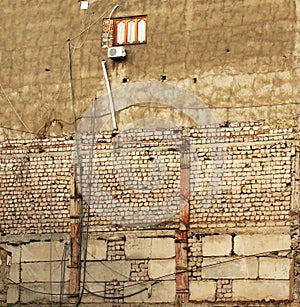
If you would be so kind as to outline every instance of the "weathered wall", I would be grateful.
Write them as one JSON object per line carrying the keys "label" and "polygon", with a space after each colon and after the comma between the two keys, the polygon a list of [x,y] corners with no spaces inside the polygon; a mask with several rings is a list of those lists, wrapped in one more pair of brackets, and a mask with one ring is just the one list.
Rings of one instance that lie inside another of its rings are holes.
{"label": "weathered wall", "polygon": [[[106,61],[113,90],[127,85],[122,83],[123,78],[127,78],[129,83],[159,80],[161,75],[167,75],[167,82],[191,92],[212,109],[217,119],[221,122],[228,120],[233,121],[288,117],[294,117],[297,112],[297,92],[298,94],[296,31],[297,12],[294,0],[277,1],[229,0],[212,2],[191,0],[185,1],[164,0],[158,3],[151,1],[129,1],[121,0],[113,17],[148,14],[149,26],[147,44],[126,47],[128,56],[124,62]],[[31,0],[23,1],[11,1],[5,0],[2,4],[0,61],[1,67],[1,84],[7,96],[1,91],[0,125],[14,129],[27,130],[10,104],[11,103],[29,130],[40,135],[47,135],[49,131],[56,135],[73,130],[72,104],[69,83],[69,71],[67,45],[66,39],[78,36],[84,28],[89,30],[71,41],[76,115],[78,119],[90,105],[93,97],[102,97],[105,93],[101,63],[101,59],[107,59],[107,50],[101,48],[102,20],[108,17],[115,4],[92,0],[88,11],[80,11],[78,1],[44,1],[41,5]],[[120,119],[124,124],[128,123],[128,115],[138,113],[142,116],[145,111],[145,106],[126,111]],[[22,133],[2,128],[1,135],[10,138]],[[159,108],[154,109],[152,114],[160,114]]]}
{"label": "weathered wall", "polygon": [[[297,227],[297,216],[289,214],[295,204],[295,186],[298,151],[294,123],[281,122],[236,123],[221,127],[213,126],[176,130],[129,130],[119,135],[107,133],[98,134],[94,140],[93,163],[89,163],[89,155],[85,155],[84,146],[80,147],[82,161],[83,191],[89,188],[89,179],[93,182],[90,195],[83,193],[83,201],[91,201],[90,222],[90,235],[87,254],[86,291],[82,301],[87,304],[134,303],[141,302],[175,304],[176,231],[179,227],[178,211],[179,207],[181,174],[180,145],[184,141],[189,140],[190,178],[190,221],[188,237],[188,261],[190,304],[203,302],[244,305],[248,302],[261,301],[260,306],[268,305],[268,301],[288,302],[298,297],[298,284],[294,282],[293,269],[297,277],[299,269],[299,231]],[[13,253],[8,296],[8,302],[13,303],[19,300],[23,303],[49,303],[52,294],[52,301],[65,301],[68,292],[69,270],[66,266],[69,262],[69,230],[70,178],[73,172],[74,141],[69,139],[10,141],[1,143],[0,195],[2,202],[1,211],[1,245]],[[89,137],[82,135],[85,144],[90,148]]]}
{"label": "weathered wall", "polygon": [[11,253],[4,249],[0,247],[0,305],[2,306],[6,304],[7,300],[8,285],[9,283],[8,281],[9,273],[11,265]]}

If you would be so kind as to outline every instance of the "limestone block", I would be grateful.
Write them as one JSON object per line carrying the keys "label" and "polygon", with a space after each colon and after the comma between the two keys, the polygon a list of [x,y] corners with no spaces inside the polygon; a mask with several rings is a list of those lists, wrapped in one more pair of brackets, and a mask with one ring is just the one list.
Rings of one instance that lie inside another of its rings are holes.
{"label": "limestone block", "polygon": [[190,291],[190,300],[193,301],[215,301],[216,289],[216,282],[214,281],[190,281],[189,287]]}
{"label": "limestone block", "polygon": [[[21,267],[22,281],[25,282],[33,282],[38,281],[42,282],[42,281],[46,282],[51,280],[52,277],[52,281],[55,282],[60,281],[61,277],[61,263],[59,262],[53,262],[50,266],[50,262],[34,262],[32,263],[22,263]],[[67,268],[65,271],[65,280],[69,280],[69,271]],[[51,273],[50,275],[50,267],[52,268]]]}
{"label": "limestone block", "polygon": [[20,265],[16,263],[12,263],[14,264],[11,264],[9,271],[9,278],[15,282],[19,282],[19,277]]}
{"label": "limestone block", "polygon": [[87,263],[87,269],[86,280],[89,281],[110,281],[114,280],[121,281],[126,281],[128,280],[130,275],[131,265],[130,261],[105,261],[101,262],[93,262]]}
{"label": "limestone block", "polygon": [[259,260],[259,278],[266,279],[289,279],[291,263],[291,260],[286,258],[278,258],[264,257],[260,257]]}
{"label": "limestone block", "polygon": [[[33,302],[31,303],[36,303],[40,301],[46,302],[50,302],[51,300],[51,296],[48,294],[52,293],[52,299],[54,301],[59,301],[60,297],[59,295],[61,290],[60,285],[59,283],[52,283],[50,286],[50,283],[26,283],[26,289],[22,287],[21,296],[21,301],[23,304]],[[64,290],[63,294],[67,294],[68,292],[68,282],[66,282],[64,286]],[[63,297],[64,301],[67,301],[68,297],[69,296],[65,295]],[[34,291],[27,290],[27,288],[32,290]],[[38,292],[43,292],[41,293],[36,293]],[[32,292],[35,291],[37,292]]]}
{"label": "limestone block", "polygon": [[125,244],[125,252],[126,258],[133,259],[145,259],[150,258],[151,254],[151,252],[152,238],[127,238]]}
{"label": "limestone block", "polygon": [[175,257],[175,243],[173,238],[127,238],[125,245],[125,253],[127,258],[131,259],[164,258],[170,258]]}
{"label": "limestone block", "polygon": [[234,239],[234,252],[238,255],[252,255],[265,252],[276,251],[290,249],[291,240],[289,235],[279,234],[255,234],[251,235],[237,235]]}
{"label": "limestone block", "polygon": [[[61,260],[62,258],[64,247],[64,242],[52,241],[54,242],[31,242],[27,244],[22,246],[22,262],[31,261],[50,261],[50,259],[55,260]],[[50,255],[50,251],[51,253],[51,258]]]}
{"label": "limestone block", "polygon": [[151,256],[152,260],[154,258],[170,258],[175,257],[175,242],[173,238],[153,238],[152,241]]}
{"label": "limestone block", "polygon": [[203,256],[228,256],[230,253],[232,249],[232,237],[229,235],[214,235],[210,236],[207,236],[203,237],[203,243],[202,247],[203,251]]}
{"label": "limestone block", "polygon": [[[102,294],[102,297],[105,293],[105,284],[103,283],[87,282],[85,286],[88,290],[97,294],[101,296]],[[82,298],[82,303],[93,303],[104,302],[104,298],[97,296],[87,292],[84,295]]]}
{"label": "limestone block", "polygon": [[20,248],[19,244],[18,246],[8,245],[8,244],[4,246],[5,249],[11,252],[12,257],[11,261],[12,265],[14,263],[19,263],[20,261]]}
{"label": "limestone block", "polygon": [[13,304],[17,302],[18,301],[19,293],[19,287],[16,285],[10,285],[8,286],[7,297],[7,303],[9,304]]}
{"label": "limestone block", "polygon": [[174,275],[171,275],[175,273],[175,260],[173,259],[169,259],[167,260],[149,260],[148,267],[148,271],[149,277],[154,279],[157,278],[164,276],[163,279],[174,279]]}
{"label": "limestone block", "polygon": [[[137,284],[136,282],[131,282],[125,283],[124,293],[125,297],[124,301],[132,303],[136,302],[141,303],[146,302],[144,303],[153,302],[162,302],[166,303],[175,301],[176,289],[176,285],[175,281],[161,281],[151,286],[153,282],[145,283],[141,284],[141,283]],[[144,290],[143,292],[130,296],[130,295],[140,291]]]}
{"label": "limestone block", "polygon": [[290,282],[287,280],[235,280],[233,282],[233,300],[265,300],[267,301],[272,299],[275,300],[285,300],[289,299]]}
{"label": "limestone block", "polygon": [[87,260],[105,260],[106,258],[106,254],[107,246],[106,241],[102,240],[89,239],[88,241],[87,256]]}
{"label": "limestone block", "polygon": [[204,258],[202,265],[202,277],[205,278],[231,279],[244,278],[257,278],[258,274],[258,261],[256,257],[252,257],[239,259],[239,258],[235,259],[234,257],[221,257],[216,258]]}

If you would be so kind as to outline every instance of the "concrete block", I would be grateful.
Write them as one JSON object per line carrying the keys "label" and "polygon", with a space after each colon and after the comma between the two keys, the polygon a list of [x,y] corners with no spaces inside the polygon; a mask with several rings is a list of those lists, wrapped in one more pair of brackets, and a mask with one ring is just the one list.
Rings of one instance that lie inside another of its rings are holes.
{"label": "concrete block", "polygon": [[88,241],[87,256],[87,260],[105,260],[106,258],[106,254],[107,246],[106,241],[102,240],[89,239]]}
{"label": "concrete block", "polygon": [[205,278],[231,279],[246,278],[257,278],[258,274],[258,261],[256,257],[242,258],[242,259],[231,257],[225,257],[219,258],[204,258],[202,265],[202,277]]}
{"label": "concrete block", "polygon": [[232,249],[232,237],[229,235],[213,235],[211,236],[207,236],[203,237],[203,241],[202,248],[203,256],[228,256],[230,253]]}
{"label": "concrete block", "polygon": [[[44,304],[48,302],[49,306],[52,299],[53,302],[59,302],[60,297],[61,287],[60,283],[52,283],[50,286],[50,283],[26,283],[22,289],[21,294],[21,302],[24,304],[32,303],[36,304],[40,302],[42,306],[42,302]],[[64,294],[68,294],[69,290],[69,286],[67,281],[62,289],[65,290],[61,293]],[[63,295],[63,299],[65,303],[69,300],[67,295]],[[37,293],[37,292],[41,292],[42,293]],[[29,289],[31,290],[26,290]],[[32,290],[34,291],[29,291]]]}
{"label": "concrete block", "polygon": [[111,281],[115,280],[120,281],[128,281],[130,274],[131,266],[131,262],[129,261],[104,261],[102,262],[93,262],[87,263],[87,269],[86,280],[91,282],[92,281]]}
{"label": "concrete block", "polygon": [[[52,268],[50,277],[50,262],[35,262],[31,263],[23,263],[21,266],[22,281],[25,282],[35,282],[41,281],[39,282],[45,281],[43,282],[50,281],[52,276],[52,281],[55,282],[60,281],[61,277],[61,263],[59,262],[53,262],[51,266]],[[65,274],[65,280],[69,280],[69,271],[66,267]]]}
{"label": "concrete block", "polygon": [[144,259],[153,258],[157,259],[162,258],[170,258],[175,257],[175,243],[173,238],[127,238],[125,245],[125,253],[127,258],[132,259]]}
{"label": "concrete block", "polygon": [[[159,302],[170,303],[175,301],[176,289],[176,285],[175,281],[161,281],[157,283],[152,286],[153,281],[148,283],[141,283],[131,282],[125,283],[124,293],[125,297],[124,301],[127,303],[152,303]],[[134,294],[142,290],[144,290],[142,293]]]}
{"label": "concrete block", "polygon": [[12,253],[11,255],[12,257],[11,261],[12,265],[14,263],[20,263],[20,248],[19,244],[18,246],[9,245],[7,244],[3,246],[4,248]]}
{"label": "concrete block", "polygon": [[174,279],[175,275],[171,275],[175,273],[175,259],[168,259],[166,260],[149,260],[148,267],[148,271],[149,277],[153,279],[162,277],[163,275],[163,279]]}
{"label": "concrete block", "polygon": [[291,260],[286,258],[278,258],[264,257],[260,257],[259,260],[259,278],[266,279],[289,279],[291,264]]}
{"label": "concrete block", "polygon": [[16,285],[10,285],[8,286],[7,297],[7,303],[9,304],[13,304],[17,302],[19,297],[19,287]]}
{"label": "concrete block", "polygon": [[193,301],[215,301],[216,295],[216,282],[214,281],[190,281],[189,285],[190,293],[190,300]]}
{"label": "concrete block", "polygon": [[[81,301],[83,302],[81,303],[97,303],[104,302],[104,298],[100,296],[103,296],[105,295],[105,283],[99,283],[91,282],[87,282],[85,286],[88,290],[95,293],[97,295],[94,295],[88,292],[84,294],[84,295]],[[97,296],[98,294],[99,296]]]}
{"label": "concrete block", "polygon": [[[64,246],[64,242],[52,241],[54,242],[31,242],[25,245],[22,245],[22,262],[33,261],[50,261],[51,258],[53,260],[51,261],[57,260],[61,260],[63,255]],[[51,251],[51,256],[50,254]]]}
{"label": "concrete block", "polygon": [[150,258],[151,254],[151,250],[152,240],[151,238],[127,238],[125,244],[125,252],[126,258],[131,259],[145,259]]}
{"label": "concrete block", "polygon": [[20,265],[16,263],[12,263],[14,264],[11,264],[9,272],[9,278],[15,282],[18,283],[20,279],[19,277]]}
{"label": "concrete block", "polygon": [[233,300],[241,300],[245,301],[249,300],[267,300],[265,301],[274,300],[289,300],[290,282],[287,280],[279,280],[273,281],[275,280],[233,280]]}
{"label": "concrete block", "polygon": [[154,258],[171,258],[175,257],[175,240],[172,238],[153,238],[152,241],[151,256],[152,260]]}
{"label": "concrete block", "polygon": [[252,255],[260,253],[267,252],[283,250],[289,250],[291,245],[291,240],[290,235],[278,234],[256,234],[252,235],[237,235],[234,239],[234,252],[238,255]]}

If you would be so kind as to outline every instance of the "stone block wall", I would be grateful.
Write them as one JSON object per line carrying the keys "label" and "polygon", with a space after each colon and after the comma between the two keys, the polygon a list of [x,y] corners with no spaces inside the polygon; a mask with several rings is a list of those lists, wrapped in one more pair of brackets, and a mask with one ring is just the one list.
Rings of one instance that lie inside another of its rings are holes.
{"label": "stone block wall", "polygon": [[268,234],[238,234],[231,235],[227,234],[203,235],[197,234],[202,243],[202,248],[197,248],[197,254],[195,251],[199,244],[196,240],[189,240],[191,253],[189,258],[190,272],[190,297],[191,301],[195,301],[204,300],[213,302],[224,301],[246,301],[256,298],[256,300],[289,300],[292,294],[292,288],[289,280],[293,277],[293,269],[292,260],[290,255],[291,249],[291,240],[289,234]]}
{"label": "stone block wall", "polygon": [[[129,130],[121,134],[122,140],[109,132],[95,135],[93,169],[95,189],[91,189],[91,200],[97,200],[90,209],[89,237],[86,264],[86,292],[83,297],[84,304],[102,304],[175,303],[176,285],[176,274],[175,234],[179,227],[179,210],[181,166],[181,142],[188,139],[190,163],[190,219],[188,235],[188,263],[190,304],[203,302],[237,304],[259,300],[286,302],[297,298],[297,278],[293,289],[294,278],[299,272],[297,216],[291,215],[292,199],[296,200],[294,186],[298,150],[293,123],[279,122],[266,122],[230,124],[220,127],[209,126],[178,130]],[[51,299],[56,302],[65,301],[68,293],[69,270],[66,266],[69,260],[69,228],[70,182],[74,173],[73,164],[77,153],[74,140],[62,139],[17,141],[3,142],[0,147],[0,197],[3,203],[0,208],[1,246],[13,253],[9,277],[8,302],[37,302],[47,304]],[[153,208],[161,204],[161,216],[166,208],[168,213],[173,212],[172,205],[179,209],[159,223],[153,218]],[[126,216],[133,207],[136,212],[130,224],[119,216]],[[86,188],[90,177],[86,176],[81,186]],[[115,198],[119,201],[118,206],[113,206]],[[115,214],[117,224],[111,222]],[[83,194],[84,203],[89,199]],[[85,203],[83,208],[85,215],[87,207]],[[139,186],[138,180],[146,185]],[[294,228],[291,236],[290,225]],[[156,171],[157,166],[163,171]]]}

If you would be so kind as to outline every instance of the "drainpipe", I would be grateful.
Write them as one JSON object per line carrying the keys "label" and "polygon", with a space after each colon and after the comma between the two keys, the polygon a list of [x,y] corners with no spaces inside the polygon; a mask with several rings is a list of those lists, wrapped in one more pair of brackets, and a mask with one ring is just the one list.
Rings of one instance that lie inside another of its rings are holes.
{"label": "drainpipe", "polygon": [[118,130],[115,114],[114,104],[113,101],[110,85],[107,72],[106,65],[106,63],[103,59],[102,63],[102,67],[105,81],[108,95],[109,99],[111,114],[112,118],[113,128],[114,130]]}
{"label": "drainpipe", "polygon": [[77,301],[80,293],[80,286],[81,264],[81,232],[80,215],[81,211],[82,199],[77,189],[75,175],[71,178],[70,189],[70,218],[71,222],[70,233],[71,257],[70,265],[68,267],[70,270],[70,287],[69,292],[70,302],[73,303]]}
{"label": "drainpipe", "polygon": [[180,160],[180,218],[179,230],[176,231],[175,243],[176,273],[176,306],[181,306],[189,301],[189,291],[188,268],[188,241],[189,219],[189,210],[190,188],[190,175],[189,140],[184,137],[180,150],[181,157]]}

